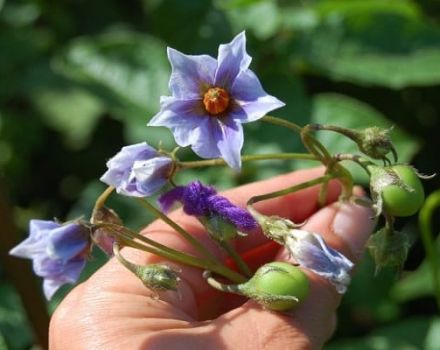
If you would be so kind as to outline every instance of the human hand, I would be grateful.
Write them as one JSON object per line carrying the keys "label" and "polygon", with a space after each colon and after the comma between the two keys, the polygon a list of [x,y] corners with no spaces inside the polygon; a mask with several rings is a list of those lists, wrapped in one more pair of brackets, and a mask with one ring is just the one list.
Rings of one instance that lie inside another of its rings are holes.
{"label": "human hand", "polygon": [[[213,289],[205,282],[199,269],[169,263],[181,270],[181,279],[178,292],[163,292],[160,300],[152,298],[152,293],[138,279],[115,260],[112,259],[85,282],[75,288],[61,303],[52,317],[50,328],[50,346],[52,350],[87,349],[263,349],[319,349],[332,334],[336,324],[336,312],[340,299],[333,286],[324,279],[307,271],[311,287],[309,298],[290,313],[270,312],[251,300],[245,302],[236,296],[219,292]],[[302,229],[320,233],[329,245],[345,254],[348,258],[355,261],[360,258],[366,241],[373,228],[372,212],[366,208],[349,204],[340,205],[336,202],[340,188],[336,182],[331,182],[328,194],[329,205],[318,210],[317,203],[318,186],[257,204],[256,208],[263,214],[285,217],[298,223],[307,220]],[[236,188],[224,194],[233,202],[242,207],[251,196],[274,191],[315,178],[322,174],[322,168],[300,171]],[[260,232],[253,232],[245,240],[236,242],[236,250],[252,259],[258,258],[259,263],[275,260],[288,260],[288,255],[283,247],[271,245]],[[156,221],[142,232],[153,239],[176,249],[196,254],[190,246],[162,222]],[[220,259],[226,257],[204,232],[202,226],[179,210],[170,216],[205,244],[207,248]],[[126,258],[140,264],[147,264],[164,260],[156,256],[126,248],[122,251]]]}

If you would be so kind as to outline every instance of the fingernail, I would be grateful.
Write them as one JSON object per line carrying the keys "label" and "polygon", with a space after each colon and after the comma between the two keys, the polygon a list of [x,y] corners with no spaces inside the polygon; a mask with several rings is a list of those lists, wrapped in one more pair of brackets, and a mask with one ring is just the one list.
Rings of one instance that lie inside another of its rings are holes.
{"label": "fingernail", "polygon": [[366,243],[376,224],[373,211],[369,208],[353,204],[344,204],[346,203],[340,205],[337,213],[334,218],[332,228],[333,232],[344,240],[344,241],[350,249],[355,259],[360,259],[361,257]]}

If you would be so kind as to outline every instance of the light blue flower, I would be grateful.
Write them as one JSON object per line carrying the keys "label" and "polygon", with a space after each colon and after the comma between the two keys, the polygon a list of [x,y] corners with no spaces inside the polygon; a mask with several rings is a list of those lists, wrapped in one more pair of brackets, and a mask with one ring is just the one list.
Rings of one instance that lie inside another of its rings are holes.
{"label": "light blue flower", "polygon": [[33,260],[33,268],[35,273],[44,279],[43,287],[46,298],[50,299],[57,290],[63,285],[67,283],[75,283],[78,279],[82,270],[85,266],[90,247],[89,231],[86,227],[78,223],[69,223],[63,225],[53,221],[35,220],[31,220],[29,237],[11,250],[9,254],[19,257]]}
{"label": "light blue flower", "polygon": [[217,60],[207,55],[186,55],[172,48],[168,48],[168,57],[171,63],[172,69],[169,86],[172,96],[161,98],[161,109],[147,125],[168,127],[173,133],[177,144],[183,147],[190,146],[196,154],[203,158],[212,158],[221,157],[233,168],[237,169],[241,168],[241,159],[240,155],[244,140],[242,124],[255,121],[261,118],[269,112],[285,105],[283,102],[265,92],[255,74],[248,68],[251,62],[251,58],[246,51],[246,41],[245,32],[239,34],[228,44],[220,45]]}
{"label": "light blue flower", "polygon": [[339,294],[344,294],[351,279],[350,272],[353,268],[354,264],[342,254],[328,246],[319,234],[297,229],[293,229],[288,231],[284,238],[284,244],[290,253],[293,259],[301,266],[308,269],[325,278],[334,285]]}
{"label": "light blue flower", "polygon": [[166,184],[173,166],[173,160],[169,157],[160,154],[145,142],[123,147],[116,155],[107,162],[108,171],[99,179],[110,186],[115,187],[118,193],[128,196],[141,197],[150,196]]}

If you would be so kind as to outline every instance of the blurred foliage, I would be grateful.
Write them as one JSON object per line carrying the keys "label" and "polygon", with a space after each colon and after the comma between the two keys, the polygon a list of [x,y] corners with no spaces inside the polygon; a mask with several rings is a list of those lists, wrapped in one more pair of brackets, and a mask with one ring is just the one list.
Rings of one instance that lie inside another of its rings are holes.
{"label": "blurred foliage", "polygon": [[[412,161],[421,172],[439,172],[439,139],[440,27],[440,2],[433,0],[305,0],[301,1],[275,0],[94,0],[0,0],[0,175],[8,186],[17,224],[25,235],[29,218],[70,218],[88,214],[95,198],[104,187],[97,180],[105,169],[105,161],[124,145],[145,140],[156,147],[160,141],[167,149],[175,146],[171,134],[165,129],[144,127],[148,120],[159,109],[159,96],[168,94],[167,85],[170,70],[165,47],[170,46],[189,54],[207,53],[216,56],[218,44],[230,41],[233,35],[243,30],[247,30],[248,50],[253,57],[252,69],[260,76],[266,90],[288,104],[275,115],[303,124],[310,122],[322,122],[357,128],[371,125],[394,126],[393,136],[402,162]],[[429,277],[414,219],[400,220],[397,225],[408,229],[416,241],[406,265],[406,270],[416,270],[398,282],[391,270],[374,277],[371,260],[365,257],[340,310],[338,331],[328,349],[438,349],[440,320],[434,317],[435,303],[428,287]],[[30,347],[33,338],[17,297],[4,275],[0,275],[0,348],[23,349]],[[311,164],[304,162],[281,163],[273,161],[247,164],[239,175],[224,167],[179,174],[178,181],[184,183],[196,177],[223,189]],[[257,153],[304,150],[298,139],[288,131],[254,123],[246,126],[245,153]],[[151,219],[135,204],[123,198],[112,198],[111,204],[120,212],[129,226],[139,229]],[[317,137],[333,151],[354,151],[354,144],[329,132],[323,132]],[[427,194],[439,187],[439,178],[426,182]],[[195,159],[187,149],[178,153],[185,159]],[[362,182],[361,171],[353,167],[356,178]],[[436,233],[440,225],[437,215],[433,223]],[[100,260],[84,276],[96,269]]]}

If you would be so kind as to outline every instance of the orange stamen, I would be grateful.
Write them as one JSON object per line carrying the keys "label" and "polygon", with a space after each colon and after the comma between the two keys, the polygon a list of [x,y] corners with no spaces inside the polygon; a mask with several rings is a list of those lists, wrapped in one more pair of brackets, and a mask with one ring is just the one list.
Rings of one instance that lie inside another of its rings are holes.
{"label": "orange stamen", "polygon": [[203,103],[207,112],[212,115],[217,115],[224,112],[229,106],[230,98],[228,93],[225,89],[217,87],[209,88],[205,94],[204,93]]}

